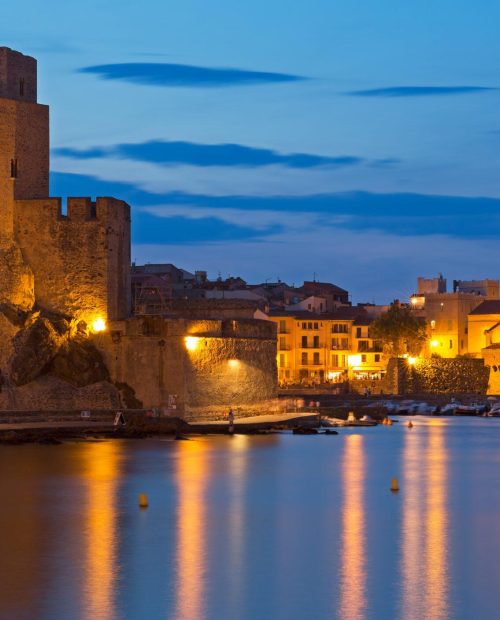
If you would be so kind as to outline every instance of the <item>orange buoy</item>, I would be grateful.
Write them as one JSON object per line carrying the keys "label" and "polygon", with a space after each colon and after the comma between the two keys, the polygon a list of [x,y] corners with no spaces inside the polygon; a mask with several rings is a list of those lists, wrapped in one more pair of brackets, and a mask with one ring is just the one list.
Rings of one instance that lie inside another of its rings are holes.
{"label": "orange buoy", "polygon": [[391,492],[398,492],[399,490],[399,484],[397,478],[393,478],[391,481],[391,486],[390,488]]}
{"label": "orange buoy", "polygon": [[412,420],[410,420],[407,425],[409,429],[410,428],[413,428],[413,423],[410,421]]}
{"label": "orange buoy", "polygon": [[148,499],[146,494],[142,493],[140,494],[139,495],[139,507],[142,508],[147,508],[149,505]]}

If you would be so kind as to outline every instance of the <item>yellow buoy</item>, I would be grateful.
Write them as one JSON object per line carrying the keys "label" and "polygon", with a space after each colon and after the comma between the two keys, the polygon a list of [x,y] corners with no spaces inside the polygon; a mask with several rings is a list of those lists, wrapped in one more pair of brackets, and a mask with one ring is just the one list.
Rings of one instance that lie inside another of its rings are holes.
{"label": "yellow buoy", "polygon": [[399,486],[397,478],[393,478],[391,481],[391,486],[390,488],[391,492],[398,492],[399,490]]}
{"label": "yellow buoy", "polygon": [[393,423],[392,419],[388,419],[387,424],[387,425],[392,426],[393,424]]}
{"label": "yellow buoy", "polygon": [[383,418],[382,424],[385,425],[387,425],[387,418],[385,418],[387,417]]}
{"label": "yellow buoy", "polygon": [[407,428],[413,428],[413,425],[411,421],[409,421],[407,426],[409,427]]}
{"label": "yellow buoy", "polygon": [[149,505],[147,495],[143,493],[139,494],[139,507],[143,508],[147,508]]}

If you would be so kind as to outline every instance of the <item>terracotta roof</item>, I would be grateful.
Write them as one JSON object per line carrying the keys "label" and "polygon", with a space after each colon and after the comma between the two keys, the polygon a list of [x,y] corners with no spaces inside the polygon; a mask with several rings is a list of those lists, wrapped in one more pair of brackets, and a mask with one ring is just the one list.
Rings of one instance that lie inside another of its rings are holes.
{"label": "terracotta roof", "polygon": [[485,300],[478,306],[470,312],[470,315],[481,315],[496,314],[500,314],[500,300]]}

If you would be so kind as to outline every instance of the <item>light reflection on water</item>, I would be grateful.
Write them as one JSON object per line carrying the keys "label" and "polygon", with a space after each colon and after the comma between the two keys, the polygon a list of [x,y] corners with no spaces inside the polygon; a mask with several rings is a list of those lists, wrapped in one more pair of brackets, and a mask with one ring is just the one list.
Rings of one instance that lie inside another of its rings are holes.
{"label": "light reflection on water", "polygon": [[342,511],[342,531],[340,599],[340,617],[346,620],[359,620],[365,617],[366,604],[365,527],[364,487],[366,479],[366,460],[364,450],[364,436],[355,434],[350,434],[345,439],[342,467],[343,496]]}
{"label": "light reflection on water", "polygon": [[[183,441],[106,442],[0,448],[0,497],[4,498],[0,521],[0,620],[212,620],[227,619],[320,620],[424,619],[441,620],[496,619],[500,614],[500,589],[495,586],[500,545],[499,420],[417,419],[412,430],[403,423],[387,428],[341,430],[339,437],[277,435],[268,437],[207,437]],[[140,512],[136,496],[142,491],[150,496],[150,508]],[[402,490],[396,495],[389,493],[391,477],[398,476]]]}
{"label": "light reflection on water", "polygon": [[176,593],[175,618],[182,620],[198,620],[203,617],[205,602],[206,563],[205,559],[206,523],[206,503],[205,492],[210,473],[207,452],[209,446],[206,442],[184,441],[180,443],[180,453],[176,461],[175,477],[177,486],[178,499],[177,520],[176,527],[178,539],[176,550]]}
{"label": "light reflection on water", "polygon": [[422,619],[443,620],[449,617],[448,586],[448,539],[447,490],[448,482],[446,442],[446,421],[430,419],[427,424],[427,431],[424,435],[420,430],[409,430],[404,439],[403,460],[402,534],[401,570],[403,591],[401,617],[410,620],[417,617]]}
{"label": "light reflection on water", "polygon": [[121,473],[120,468],[121,453],[124,445],[115,441],[92,444],[92,448],[84,452],[85,464],[85,490],[86,500],[84,505],[85,523],[84,535],[85,571],[83,600],[84,620],[116,620],[115,600],[117,552],[118,540],[116,506],[116,494]]}

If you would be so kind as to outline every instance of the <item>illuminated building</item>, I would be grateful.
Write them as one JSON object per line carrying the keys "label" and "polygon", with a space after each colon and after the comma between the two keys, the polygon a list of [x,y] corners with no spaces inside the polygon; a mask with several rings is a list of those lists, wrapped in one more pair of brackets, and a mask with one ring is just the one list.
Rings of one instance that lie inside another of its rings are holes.
{"label": "illuminated building", "polygon": [[385,371],[385,362],[383,358],[381,345],[370,336],[369,327],[372,320],[362,308],[343,307],[332,313],[317,314],[309,312],[274,311],[269,313],[269,319],[277,324],[278,338],[277,356],[278,378],[281,384],[293,383],[312,384],[326,382],[341,383],[348,379],[365,379],[376,380],[381,378]]}

